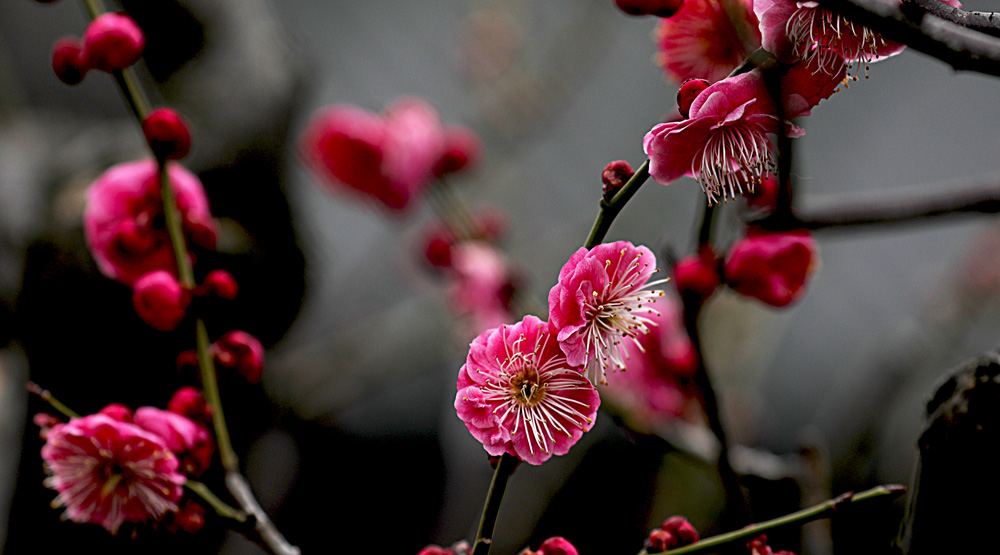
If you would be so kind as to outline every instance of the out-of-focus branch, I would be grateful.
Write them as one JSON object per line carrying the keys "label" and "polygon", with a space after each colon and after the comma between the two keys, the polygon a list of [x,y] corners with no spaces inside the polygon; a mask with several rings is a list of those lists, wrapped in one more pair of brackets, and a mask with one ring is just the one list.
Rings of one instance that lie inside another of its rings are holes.
{"label": "out-of-focus branch", "polygon": [[970,29],[963,26],[934,16],[926,17],[927,12],[919,9],[904,8],[893,3],[874,0],[820,0],[823,7],[841,14],[852,21],[878,31],[889,39],[903,43],[914,49],[941,60],[957,70],[973,71],[1000,77],[1000,39]]}
{"label": "out-of-focus branch", "polygon": [[969,214],[1000,214],[1000,176],[977,178],[933,191],[918,191],[904,190],[888,191],[875,198],[870,194],[857,195],[853,198],[848,197],[820,208],[798,211],[784,215],[772,215],[748,222],[775,231],[798,229],[818,230],[832,228],[853,228],[875,225],[920,223],[931,218]]}
{"label": "out-of-focus branch", "polygon": [[947,5],[939,0],[909,0],[914,4],[923,9],[928,13],[964,27],[1000,38],[1000,13],[994,12],[967,11]]}

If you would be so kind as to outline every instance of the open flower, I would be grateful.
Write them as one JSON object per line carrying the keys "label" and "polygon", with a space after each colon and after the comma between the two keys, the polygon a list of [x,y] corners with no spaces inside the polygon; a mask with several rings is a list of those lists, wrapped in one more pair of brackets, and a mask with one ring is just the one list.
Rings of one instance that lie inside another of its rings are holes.
{"label": "open flower", "polygon": [[508,453],[537,466],[554,455],[565,454],[593,426],[600,400],[596,390],[583,374],[581,367],[568,363],[547,323],[529,314],[521,322],[484,331],[471,344],[466,362],[459,371],[455,407],[458,415],[475,438],[482,442],[488,455],[497,456]]}
{"label": "open flower", "polygon": [[637,335],[648,333],[656,300],[664,295],[662,291],[646,289],[667,280],[647,283],[656,268],[655,255],[645,246],[637,247],[626,241],[596,245],[593,249],[580,248],[561,269],[558,282],[549,292],[550,322],[569,364],[576,366],[590,366],[596,372],[596,381],[606,383],[606,371],[613,366],[623,371],[627,355],[625,341],[636,341]]}
{"label": "open flower", "polygon": [[714,82],[724,78],[743,62],[762,43],[757,20],[751,5],[753,0],[685,0],[675,15],[661,20],[655,32],[658,49],[656,60],[670,79],[678,83],[694,77]]}
{"label": "open flower", "polygon": [[863,65],[867,71],[868,64],[900,53],[906,45],[885,39],[881,34],[864,26],[856,24],[840,15],[823,8],[814,0],[799,1],[791,0],[755,0],[753,8],[759,20],[763,47],[784,62],[789,63],[799,60],[814,60],[819,71],[829,74],[837,73],[844,61],[851,65]]}
{"label": "open flower", "polygon": [[178,472],[179,461],[160,438],[132,424],[115,420],[102,413],[72,419],[69,423],[56,425],[48,431],[46,444],[42,447],[41,454],[51,475],[45,484],[58,492],[57,503],[66,507],[66,516],[74,522],[99,524],[115,535],[125,522],[137,523],[161,518],[165,513],[176,511],[186,477]]}
{"label": "open flower", "polygon": [[[108,169],[92,183],[87,191],[83,222],[87,243],[102,273],[108,277],[129,285],[142,275],[153,270],[167,270],[176,273],[176,262],[163,216],[163,208],[156,162],[152,158],[115,165]],[[169,163],[168,175],[183,222],[183,227],[193,241],[203,247],[214,247],[215,233],[204,188],[196,176],[177,163]]]}
{"label": "open flower", "polygon": [[644,138],[644,150],[650,160],[650,174],[658,182],[667,185],[685,175],[696,178],[707,195],[710,204],[721,198],[733,197],[745,187],[751,190],[774,165],[770,151],[771,145],[768,134],[778,132],[778,121],[774,114],[774,108],[760,75],[754,71],[725,79],[711,85],[697,96],[691,106],[689,120],[657,124]]}

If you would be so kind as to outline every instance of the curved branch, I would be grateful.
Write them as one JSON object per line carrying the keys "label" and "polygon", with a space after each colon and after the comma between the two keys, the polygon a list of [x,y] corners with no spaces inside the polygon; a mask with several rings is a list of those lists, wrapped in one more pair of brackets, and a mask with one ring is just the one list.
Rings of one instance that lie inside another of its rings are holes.
{"label": "curved branch", "polygon": [[916,5],[923,9],[928,13],[969,29],[975,30],[996,37],[1000,37],[1000,13],[994,12],[968,11],[953,7],[938,0],[910,0]]}
{"label": "curved branch", "polygon": [[844,16],[853,21],[878,31],[889,39],[904,43],[914,49],[941,60],[957,70],[973,71],[1000,77],[1000,39],[964,27],[958,24],[935,17],[925,17],[928,13],[919,9],[915,10],[876,0],[820,0],[822,6]]}

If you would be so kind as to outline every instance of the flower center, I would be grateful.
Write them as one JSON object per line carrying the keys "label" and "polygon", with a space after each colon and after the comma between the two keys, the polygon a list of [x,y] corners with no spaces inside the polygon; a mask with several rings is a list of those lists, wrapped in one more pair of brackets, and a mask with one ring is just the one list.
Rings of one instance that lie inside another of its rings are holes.
{"label": "flower center", "polygon": [[773,171],[774,165],[770,152],[770,147],[766,132],[761,125],[740,123],[721,127],[711,134],[702,153],[700,165],[697,156],[692,163],[692,172],[697,176],[697,180],[706,194],[710,205],[718,201],[718,196],[727,201],[729,197],[735,198],[737,191],[742,194],[744,185],[751,194],[767,172]]}
{"label": "flower center", "polygon": [[828,75],[832,75],[840,71],[841,58],[851,64],[864,65],[866,79],[868,74],[868,64],[878,57],[878,49],[887,43],[882,35],[864,26],[857,25],[841,16],[816,6],[809,1],[799,6],[786,23],[786,32],[797,56],[804,60],[815,59],[818,70]]}
{"label": "flower center", "polygon": [[519,374],[512,377],[509,381],[509,386],[512,397],[516,402],[526,407],[531,407],[541,402],[545,397],[545,385],[538,383],[537,379],[532,379],[524,374]]}

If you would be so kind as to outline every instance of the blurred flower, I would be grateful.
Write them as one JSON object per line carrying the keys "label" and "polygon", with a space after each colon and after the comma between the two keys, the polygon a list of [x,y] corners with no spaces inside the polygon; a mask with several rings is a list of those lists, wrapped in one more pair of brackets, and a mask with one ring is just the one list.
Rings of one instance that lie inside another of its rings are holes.
{"label": "blurred flower", "polygon": [[253,335],[241,330],[233,330],[226,333],[211,345],[217,365],[227,368],[234,368],[249,382],[253,384],[259,383],[262,376],[264,361],[264,348],[260,341]]}
{"label": "blurred flower", "polygon": [[479,241],[467,241],[451,245],[450,251],[449,294],[454,309],[461,315],[471,317],[473,329],[478,330],[497,327],[510,319],[511,288],[513,284],[513,277],[507,263],[497,249],[487,243]]}
{"label": "blurred flower", "polygon": [[887,40],[879,33],[864,26],[858,25],[841,16],[821,7],[817,1],[773,0],[755,0],[753,7],[759,20],[763,47],[784,62],[789,63],[799,60],[810,60],[814,62],[818,71],[830,74],[838,72],[844,61],[852,65],[864,65],[866,69],[868,64],[898,54],[906,45]]}
{"label": "blurred flower", "polygon": [[737,292],[757,299],[772,306],[783,307],[795,301],[803,294],[806,282],[817,264],[817,245],[809,232],[805,230],[786,232],[769,232],[752,228],[744,238],[736,242],[730,249],[724,264],[725,277],[729,286]]}
{"label": "blurred flower", "polygon": [[[87,192],[84,214],[84,231],[88,245],[102,274],[130,286],[140,276],[150,271],[160,269],[176,272],[176,261],[165,224],[156,162],[152,158],[115,165],[108,169],[91,184]],[[184,229],[194,243],[206,248],[214,247],[215,231],[204,189],[198,178],[177,163],[170,163],[168,167],[168,175],[183,222]]]}
{"label": "blurred flower", "polygon": [[129,423],[133,423],[133,411],[128,407],[122,404],[116,403],[105,405],[98,413],[109,417],[117,421]]}
{"label": "blurred flower", "polygon": [[190,419],[177,413],[152,407],[141,407],[135,411],[134,423],[141,428],[161,438],[166,446],[179,458],[181,471],[193,477],[200,476],[210,466],[214,447],[211,437],[207,429]]}
{"label": "blurred flower", "polygon": [[778,193],[780,184],[778,178],[771,174],[764,174],[760,182],[756,184],[753,191],[747,192],[745,196],[748,206],[764,210],[772,210],[776,207]]}
{"label": "blurred flower", "polygon": [[626,241],[596,245],[593,249],[580,248],[561,269],[558,282],[550,291],[548,299],[551,324],[569,364],[576,366],[590,366],[596,373],[596,382],[607,383],[605,373],[612,365],[621,370],[625,369],[626,343],[635,342],[638,335],[648,333],[652,315],[657,313],[653,306],[664,292],[645,288],[663,282],[646,283],[657,269],[655,257],[649,249],[643,246],[637,247]]}
{"label": "blurred flower", "polygon": [[564,455],[593,424],[600,401],[597,391],[582,373],[582,368],[569,364],[545,322],[529,315],[515,325],[505,325],[484,331],[471,343],[467,361],[459,371],[455,407],[458,415],[475,438],[482,443],[488,454],[496,456],[508,453],[530,464],[539,465],[554,455]]}
{"label": "blurred flower", "polygon": [[670,17],[679,9],[684,0],[615,0],[616,6],[626,14],[639,16],[644,15],[655,15],[659,17]]}
{"label": "blurred flower", "polygon": [[603,199],[609,202],[634,175],[634,170],[627,161],[621,160],[617,160],[608,163],[602,171],[602,187]]}
{"label": "blurred flower", "polygon": [[795,555],[793,552],[784,550],[777,552],[773,551],[771,547],[767,545],[767,535],[762,535],[747,543],[747,547],[750,551],[750,555]]}
{"label": "blurred flower", "polygon": [[334,188],[348,190],[377,200],[390,209],[403,210],[420,195],[433,178],[435,168],[450,147],[435,109],[424,101],[416,98],[404,98],[389,106],[383,116],[349,105],[337,105],[325,108],[314,114],[302,135],[300,145],[303,155],[315,172]]}
{"label": "blurred flower", "polygon": [[141,58],[145,44],[145,38],[143,32],[132,18],[122,13],[109,12],[97,16],[89,25],[83,36],[83,52],[82,56],[87,67],[110,73],[116,70],[122,70],[134,64]]}
{"label": "blurred flower", "polygon": [[173,274],[165,270],[154,270],[143,275],[134,282],[132,298],[134,309],[141,319],[155,329],[166,332],[174,330],[184,318],[191,299],[191,292],[184,288]]}
{"label": "blurred flower", "polygon": [[50,476],[45,484],[58,492],[57,503],[66,507],[66,517],[75,522],[99,524],[114,535],[126,521],[135,523],[159,519],[167,513],[176,510],[186,478],[178,472],[178,459],[160,438],[132,424],[117,421],[101,413],[73,419],[50,429],[41,453]]}
{"label": "blurred flower", "polygon": [[682,516],[672,516],[665,520],[660,527],[651,531],[645,543],[646,551],[650,553],[656,553],[685,546],[698,542],[699,536],[695,528]]}
{"label": "blurred flower", "polygon": [[433,174],[438,177],[472,168],[477,164],[482,156],[483,148],[478,136],[472,131],[463,127],[452,127],[445,130],[444,141],[444,149],[435,164]]}
{"label": "blurred flower", "polygon": [[697,254],[685,257],[678,261],[673,268],[674,283],[678,291],[682,295],[689,293],[695,294],[703,300],[708,298],[720,284],[719,263],[717,256],[710,246],[701,247]]}
{"label": "blurred flower", "polygon": [[420,551],[417,555],[469,555],[470,551],[470,546],[468,542],[464,540],[462,540],[455,543],[447,549],[437,545],[429,545]]}
{"label": "blurred flower", "polygon": [[75,85],[81,82],[89,70],[85,63],[80,42],[74,37],[64,37],[54,43],[52,51],[52,68],[58,79],[67,85]]}
{"label": "blurred flower", "polygon": [[200,530],[205,524],[205,507],[194,501],[189,499],[184,502],[183,507],[172,515],[172,519],[166,528],[172,532],[182,531],[186,533],[194,533]]}
{"label": "blurred flower", "polygon": [[187,123],[176,111],[170,108],[162,107],[151,111],[142,122],[142,129],[147,142],[156,157],[160,159],[182,159],[189,153],[191,146],[191,138]]}
{"label": "blurred flower", "polygon": [[644,433],[654,433],[663,424],[683,414],[687,403],[687,396],[680,381],[692,376],[697,367],[697,355],[684,327],[682,310],[671,296],[665,296],[658,303],[658,311],[650,314],[650,333],[638,337],[638,343],[626,342],[627,371],[619,373],[602,391],[606,401],[619,409],[627,425],[631,428]]}
{"label": "blurred flower", "polygon": [[690,78],[699,78],[714,82],[726,77],[760,46],[761,38],[757,19],[752,8],[753,0],[685,0],[676,14],[668,18],[661,19],[656,30],[656,39],[658,47],[657,62],[672,81],[681,83]]}
{"label": "blurred flower", "polygon": [[555,536],[547,539],[540,545],[538,551],[532,551],[527,548],[522,551],[520,555],[578,555],[577,549],[569,541],[562,537]]}

